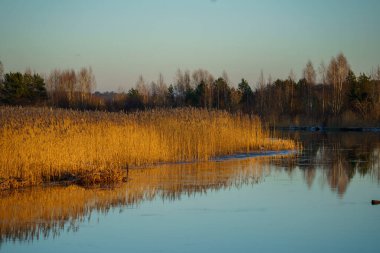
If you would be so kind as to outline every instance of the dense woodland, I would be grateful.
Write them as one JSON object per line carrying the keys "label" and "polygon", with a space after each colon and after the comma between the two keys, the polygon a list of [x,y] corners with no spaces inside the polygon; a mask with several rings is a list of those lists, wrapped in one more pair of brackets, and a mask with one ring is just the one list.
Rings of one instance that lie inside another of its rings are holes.
{"label": "dense woodland", "polygon": [[380,67],[366,74],[362,73],[356,75],[351,69],[346,57],[341,53],[331,59],[328,65],[321,63],[316,69],[311,61],[308,61],[303,70],[302,78],[297,79],[292,69],[287,79],[272,80],[270,75],[266,78],[262,70],[257,84],[249,84],[244,78],[235,88],[230,82],[226,71],[218,79],[206,70],[199,69],[192,72],[177,70],[173,84],[167,84],[161,73],[156,81],[148,82],[140,75],[135,87],[126,92],[94,92],[96,81],[91,68],[83,68],[78,71],[72,69],[62,70],[55,69],[49,74],[44,76],[28,71],[24,73],[3,73],[3,66],[0,62],[0,103],[11,105],[46,105],[55,107],[85,110],[128,111],[158,108],[195,107],[256,114],[269,123],[277,125],[306,125],[317,124],[327,126],[380,126]]}

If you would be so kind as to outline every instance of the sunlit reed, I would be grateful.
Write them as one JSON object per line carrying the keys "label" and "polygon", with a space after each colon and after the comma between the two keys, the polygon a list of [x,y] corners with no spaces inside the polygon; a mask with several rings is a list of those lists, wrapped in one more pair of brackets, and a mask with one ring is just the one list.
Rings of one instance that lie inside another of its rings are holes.
{"label": "sunlit reed", "polygon": [[226,112],[191,109],[158,110],[132,113],[84,112],[44,108],[26,108],[0,107],[0,187],[5,189],[38,184],[51,181],[76,180],[83,184],[109,183],[123,180],[125,168],[165,162],[208,160],[214,156],[259,150],[269,150],[292,149],[296,148],[293,141],[270,138],[270,133],[263,128],[258,118],[240,114],[232,115]]}

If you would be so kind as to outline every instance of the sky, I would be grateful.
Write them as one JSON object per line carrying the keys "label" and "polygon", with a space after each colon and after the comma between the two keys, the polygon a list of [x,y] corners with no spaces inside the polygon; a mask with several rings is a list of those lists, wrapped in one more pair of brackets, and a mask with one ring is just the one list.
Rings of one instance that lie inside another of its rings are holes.
{"label": "sky", "polygon": [[368,73],[380,64],[380,1],[375,0],[176,0],[29,0],[0,0],[0,59],[4,66],[5,72],[23,71],[27,68],[42,74],[49,74],[52,69],[76,69],[91,66],[95,75],[97,84],[96,90],[107,91],[128,90],[134,86],[140,74],[149,82],[157,80],[159,73],[163,74],[167,84],[173,83],[177,69],[193,71],[200,68],[207,69],[216,77],[221,76],[223,71],[227,72],[232,83],[236,85],[245,77],[254,88],[262,69],[266,77],[271,73],[272,79],[286,78],[292,68],[299,79],[306,62],[311,59],[316,70],[323,59],[327,65],[331,58],[341,52],[345,54],[355,73],[363,72]]}

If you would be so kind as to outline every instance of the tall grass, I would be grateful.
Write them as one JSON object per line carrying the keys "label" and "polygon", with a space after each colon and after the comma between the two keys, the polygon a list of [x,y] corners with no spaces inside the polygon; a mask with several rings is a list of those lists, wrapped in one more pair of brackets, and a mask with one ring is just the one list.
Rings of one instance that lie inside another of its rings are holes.
{"label": "tall grass", "polygon": [[232,115],[226,112],[190,109],[157,110],[129,114],[121,113],[93,112],[84,112],[44,108],[28,108],[0,107],[0,183],[2,188],[15,188],[21,186],[38,184],[43,182],[74,178],[81,179],[85,183],[111,182],[121,180],[123,176],[122,168],[165,162],[207,160],[215,156],[264,149],[278,150],[283,149],[294,149],[295,145],[293,141],[269,138],[271,133],[263,129],[259,118],[242,115]]}

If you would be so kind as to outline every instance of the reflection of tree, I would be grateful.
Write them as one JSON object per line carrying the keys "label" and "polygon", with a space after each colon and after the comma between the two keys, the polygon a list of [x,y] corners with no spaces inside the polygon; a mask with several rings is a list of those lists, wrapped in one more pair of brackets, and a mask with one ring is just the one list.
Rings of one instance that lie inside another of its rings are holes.
{"label": "reflection of tree", "polygon": [[316,175],[316,169],[312,167],[310,168],[309,168],[305,170],[304,171],[304,178],[308,186],[308,188],[311,188],[312,185]]}
{"label": "reflection of tree", "polygon": [[302,143],[303,148],[302,152],[298,155],[297,160],[295,164],[302,170],[304,179],[308,187],[311,188],[316,177],[316,165],[322,164],[322,162],[324,159],[324,137],[322,134],[318,139],[313,136],[309,136],[312,138],[306,138],[306,136],[300,134],[298,131],[294,137],[298,141]]}
{"label": "reflection of tree", "polygon": [[350,174],[352,175],[349,165],[345,159],[338,154],[335,158],[334,156],[332,160],[331,167],[327,170],[325,170],[327,180],[331,188],[331,189],[335,190],[336,189],[339,195],[342,196],[346,191],[348,184],[350,180],[351,179]]}
{"label": "reflection of tree", "polygon": [[379,136],[375,134],[353,133],[346,133],[341,136],[334,135],[333,140],[334,146],[326,153],[330,158],[332,162],[331,164],[331,168],[326,171],[327,178],[331,188],[337,190],[338,194],[342,196],[345,192],[350,181],[357,173],[362,176],[372,173],[375,169],[379,170],[376,166],[375,160],[380,158],[376,153],[375,150],[380,141]]}
{"label": "reflection of tree", "polygon": [[374,150],[373,154],[374,159],[372,161],[372,167],[375,168],[379,168],[373,172],[374,178],[375,176],[380,183],[380,145],[378,148]]}
{"label": "reflection of tree", "polygon": [[300,136],[296,136],[302,143],[304,149],[301,155],[299,155],[297,163],[303,172],[304,178],[306,183],[310,188],[316,178],[316,169],[322,169],[325,181],[327,182],[332,190],[336,190],[340,196],[344,195],[351,180],[357,173],[362,176],[371,175],[380,180],[379,173],[380,156],[379,152],[380,140],[380,136],[375,133],[334,132],[336,133],[304,133]]}

